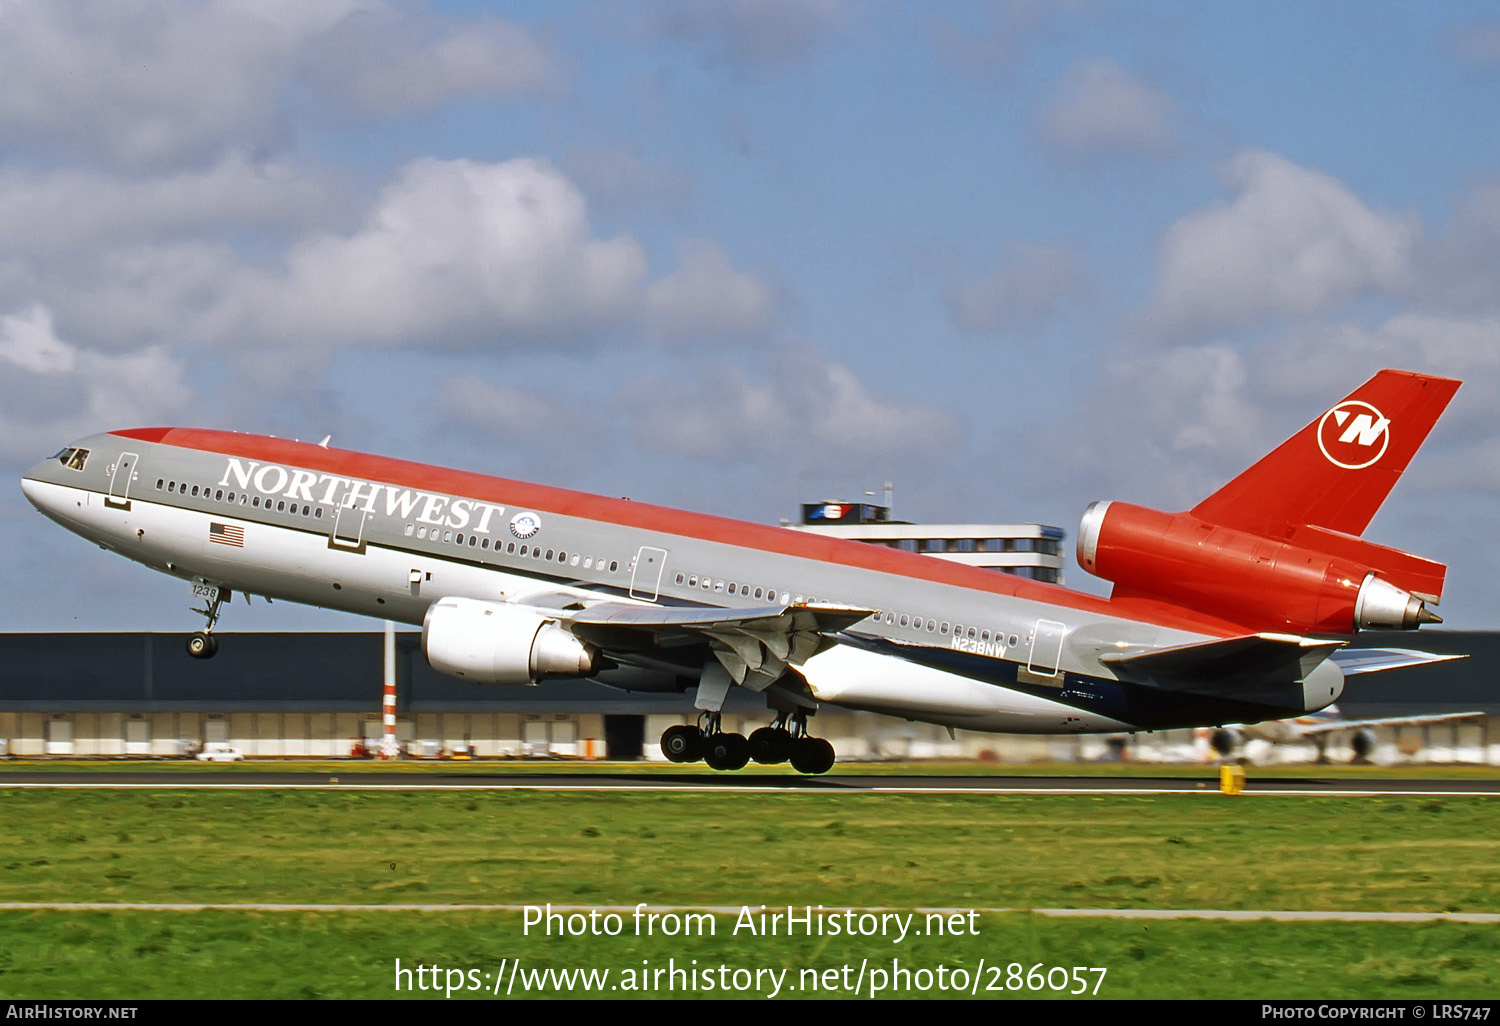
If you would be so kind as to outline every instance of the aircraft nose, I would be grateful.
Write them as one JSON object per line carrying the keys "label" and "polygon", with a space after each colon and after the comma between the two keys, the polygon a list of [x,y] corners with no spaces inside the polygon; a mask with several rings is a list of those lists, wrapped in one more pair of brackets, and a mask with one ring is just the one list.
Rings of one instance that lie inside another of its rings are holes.
{"label": "aircraft nose", "polygon": [[55,485],[50,484],[54,476],[51,472],[56,465],[55,461],[45,460],[30,468],[22,478],[21,486],[23,493],[29,502],[39,511],[50,514],[53,510],[55,503]]}
{"label": "aircraft nose", "polygon": [[40,480],[33,476],[37,468],[33,468],[23,478],[21,483],[23,494],[32,505],[39,510],[45,511],[42,484]]}

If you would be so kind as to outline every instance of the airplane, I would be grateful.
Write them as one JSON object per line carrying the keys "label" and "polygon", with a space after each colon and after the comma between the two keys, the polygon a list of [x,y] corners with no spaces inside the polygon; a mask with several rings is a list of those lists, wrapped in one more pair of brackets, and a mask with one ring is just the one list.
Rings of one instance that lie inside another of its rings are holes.
{"label": "airplane", "polygon": [[[1237,751],[1245,751],[1248,758],[1250,745],[1258,741],[1264,746],[1308,742],[1317,749],[1317,763],[1328,762],[1326,748],[1332,735],[1348,732],[1350,750],[1355,762],[1366,761],[1374,750],[1377,740],[1374,728],[1439,724],[1479,718],[1486,714],[1476,711],[1353,720],[1345,719],[1335,704],[1321,710],[1301,716],[1252,724],[1227,725],[1205,733],[1200,740],[1206,750],[1210,750],[1222,759],[1228,759]],[[1422,661],[1465,658],[1459,654]]]}
{"label": "airplane", "polygon": [[[191,656],[212,657],[222,605],[240,592],[421,625],[424,656],[435,671],[479,684],[531,686],[552,678],[586,678],[634,691],[693,692],[698,723],[671,726],[660,739],[666,758],[725,770],[788,761],[798,773],[825,773],[835,763],[832,745],[808,731],[821,703],[969,730],[1037,734],[1110,733],[1259,722],[1317,711],[1341,697],[1346,675],[1439,658],[1405,650],[1346,650],[1338,636],[1436,623],[1445,566],[1361,539],[1361,534],[1461,383],[1405,371],[1382,371],[1189,512],[1171,514],[1119,502],[1095,502],[1084,514],[1076,551],[1082,568],[1115,585],[1108,598],[892,549],[427,465],[272,437],[184,427],[115,430],[79,440],[26,472],[22,490],[41,513],[100,546],[189,583],[207,623],[186,640]],[[747,737],[721,729],[723,702],[733,686],[763,695],[772,721]]]}

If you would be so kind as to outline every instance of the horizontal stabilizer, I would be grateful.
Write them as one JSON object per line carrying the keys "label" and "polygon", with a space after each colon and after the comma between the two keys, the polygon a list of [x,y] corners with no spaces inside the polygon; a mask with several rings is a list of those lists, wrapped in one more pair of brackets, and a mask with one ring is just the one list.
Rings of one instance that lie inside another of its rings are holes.
{"label": "horizontal stabilizer", "polygon": [[1106,653],[1098,658],[1121,677],[1170,689],[1188,690],[1209,694],[1236,694],[1248,683],[1263,685],[1269,681],[1293,682],[1301,680],[1345,643],[1281,634],[1262,633],[1168,648]]}
{"label": "horizontal stabilizer", "polygon": [[1387,670],[1465,658],[1465,654],[1436,654],[1415,650],[1391,648],[1347,648],[1332,654],[1331,659],[1346,676]]}
{"label": "horizontal stabilizer", "polygon": [[1304,737],[1331,733],[1343,730],[1355,730],[1380,726],[1404,726],[1427,725],[1479,718],[1487,714],[1480,711],[1467,711],[1458,713],[1448,713],[1398,717],[1392,717],[1358,720],[1332,720],[1326,723],[1300,727],[1299,734]]}

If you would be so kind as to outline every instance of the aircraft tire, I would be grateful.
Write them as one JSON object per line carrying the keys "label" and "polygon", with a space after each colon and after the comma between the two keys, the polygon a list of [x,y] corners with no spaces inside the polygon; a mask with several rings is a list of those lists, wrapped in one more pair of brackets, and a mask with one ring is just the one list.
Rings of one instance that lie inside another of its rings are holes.
{"label": "aircraft tire", "polygon": [[717,733],[707,739],[703,755],[705,763],[715,770],[737,770],[743,768],[749,760],[749,745],[744,736],[734,733]]}
{"label": "aircraft tire", "polygon": [[777,764],[786,762],[791,755],[792,739],[787,731],[767,726],[753,731],[748,740],[750,757],[759,764]]}
{"label": "aircraft tire", "polygon": [[660,743],[663,754],[670,761],[676,763],[687,763],[696,761],[703,756],[703,738],[697,728],[685,725],[676,725],[664,731]]}
{"label": "aircraft tire", "polygon": [[193,658],[204,659],[212,658],[216,654],[218,647],[217,639],[205,632],[195,632],[188,637],[186,644],[187,653]]}
{"label": "aircraft tire", "polygon": [[824,773],[831,769],[835,761],[835,754],[832,745],[824,739],[820,738],[807,737],[796,740],[793,745],[790,758],[793,768],[801,774],[816,775]]}

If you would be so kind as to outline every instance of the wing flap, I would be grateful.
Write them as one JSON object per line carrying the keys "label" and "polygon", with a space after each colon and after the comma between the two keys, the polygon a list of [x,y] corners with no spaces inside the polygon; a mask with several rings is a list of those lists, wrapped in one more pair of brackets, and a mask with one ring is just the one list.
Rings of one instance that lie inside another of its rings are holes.
{"label": "wing flap", "polygon": [[668,608],[605,601],[565,615],[573,634],[606,650],[639,646],[670,647],[705,643],[734,683],[759,692],[779,680],[790,666],[800,664],[822,649],[832,635],[868,617],[874,610],[820,603],[738,609]]}

